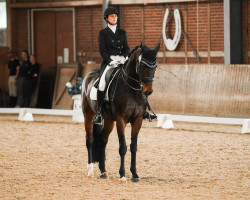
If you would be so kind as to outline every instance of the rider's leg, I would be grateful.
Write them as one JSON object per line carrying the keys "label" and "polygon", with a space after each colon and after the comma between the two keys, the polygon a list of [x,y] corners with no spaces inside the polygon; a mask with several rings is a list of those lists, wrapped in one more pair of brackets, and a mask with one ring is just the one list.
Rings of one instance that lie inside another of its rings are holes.
{"label": "rider's leg", "polygon": [[101,76],[100,79],[98,87],[99,89],[97,93],[98,107],[97,114],[93,121],[93,124],[102,125],[102,123],[103,119],[101,113],[102,115],[102,109],[104,101],[105,93],[105,89],[106,85],[105,78],[106,73],[110,68],[111,67],[107,66]]}
{"label": "rider's leg", "polygon": [[102,125],[103,118],[102,117],[101,112],[102,114],[102,109],[104,101],[104,95],[105,97],[104,93],[105,95],[104,91],[102,91],[98,90],[97,92],[98,108],[97,114],[93,120],[93,124]]}

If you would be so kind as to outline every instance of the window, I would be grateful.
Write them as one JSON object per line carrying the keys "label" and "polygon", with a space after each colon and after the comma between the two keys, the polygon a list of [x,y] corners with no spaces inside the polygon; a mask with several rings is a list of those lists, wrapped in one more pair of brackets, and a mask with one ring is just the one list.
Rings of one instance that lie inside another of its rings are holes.
{"label": "window", "polygon": [[7,24],[6,9],[6,3],[7,2],[3,1],[0,0],[0,46],[6,46],[6,32]]}

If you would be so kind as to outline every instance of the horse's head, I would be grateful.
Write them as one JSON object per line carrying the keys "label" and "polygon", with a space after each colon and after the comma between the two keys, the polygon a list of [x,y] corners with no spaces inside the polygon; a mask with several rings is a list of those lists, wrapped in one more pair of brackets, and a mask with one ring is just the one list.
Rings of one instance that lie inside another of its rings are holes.
{"label": "horse's head", "polygon": [[152,50],[145,46],[141,44],[140,49],[141,47],[141,56],[140,54],[137,58],[136,67],[136,72],[139,77],[139,79],[143,84],[144,92],[146,96],[150,95],[153,91],[153,87],[152,85],[154,78],[155,71],[158,64],[156,56],[158,51],[159,51],[160,45],[158,42],[154,50]]}

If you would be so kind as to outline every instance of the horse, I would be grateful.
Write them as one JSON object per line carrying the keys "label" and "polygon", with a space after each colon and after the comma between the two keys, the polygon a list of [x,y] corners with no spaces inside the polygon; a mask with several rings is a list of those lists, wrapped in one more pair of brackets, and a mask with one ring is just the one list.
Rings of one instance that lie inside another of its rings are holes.
{"label": "horse", "polygon": [[119,140],[120,167],[119,172],[120,176],[119,183],[127,183],[127,180],[125,176],[125,169],[124,165],[125,155],[127,151],[127,147],[124,133],[126,125],[129,123],[131,124],[131,142],[130,146],[131,156],[131,165],[130,170],[132,174],[132,182],[139,182],[140,179],[137,173],[136,164],[137,140],[143,119],[143,114],[146,109],[147,101],[147,96],[153,92],[153,85],[154,75],[158,64],[156,56],[161,44],[157,44],[153,50],[142,44],[131,51],[128,59],[123,66],[117,67],[121,69],[116,77],[112,82],[113,92],[113,100],[109,102],[109,109],[104,107],[102,114],[104,122],[103,125],[93,125],[93,120],[97,111],[97,101],[90,98],[90,92],[93,85],[99,76],[99,70],[94,70],[86,75],[82,84],[82,109],[85,120],[84,122],[86,134],[86,145],[88,153],[88,163],[87,167],[88,173],[88,178],[93,179],[94,175],[93,163],[99,162],[99,168],[101,173],[100,178],[106,179],[109,178],[105,166],[105,151],[109,136],[114,126],[115,121]]}

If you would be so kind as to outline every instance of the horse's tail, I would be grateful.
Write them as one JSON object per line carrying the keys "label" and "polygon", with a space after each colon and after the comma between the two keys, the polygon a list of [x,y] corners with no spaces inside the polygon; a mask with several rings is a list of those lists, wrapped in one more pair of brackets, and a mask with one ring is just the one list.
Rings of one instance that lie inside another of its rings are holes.
{"label": "horse's tail", "polygon": [[93,137],[94,139],[92,149],[92,161],[94,162],[98,162],[100,161],[101,151],[101,137],[102,131],[104,127],[103,125],[93,125]]}

